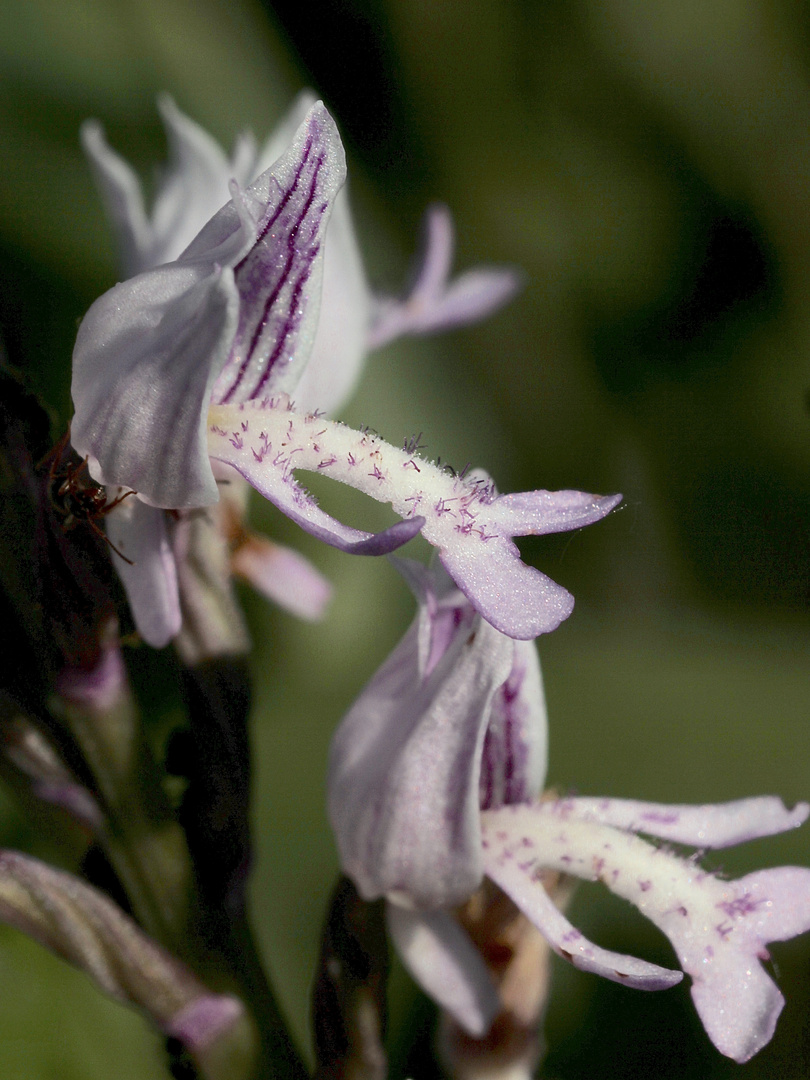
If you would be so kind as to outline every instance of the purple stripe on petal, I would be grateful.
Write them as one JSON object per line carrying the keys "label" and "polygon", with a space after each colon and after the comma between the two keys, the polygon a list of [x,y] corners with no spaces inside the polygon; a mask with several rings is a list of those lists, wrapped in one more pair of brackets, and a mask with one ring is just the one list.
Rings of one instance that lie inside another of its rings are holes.
{"label": "purple stripe on petal", "polygon": [[256,241],[235,268],[235,279],[240,298],[240,319],[228,362],[215,388],[214,401],[222,403],[239,403],[280,390],[292,390],[300,376],[314,340],[319,306],[324,236],[334,200],[345,176],[345,165],[337,131],[322,105],[317,103],[309,113],[286,154],[248,189],[245,196],[264,210],[257,223]]}
{"label": "purple stripe on petal", "polygon": [[513,666],[509,677],[496,693],[492,703],[491,716],[485,740],[480,779],[480,804],[482,810],[524,802],[539,795],[545,779],[547,756],[547,717],[538,657],[534,642],[516,642]]}
{"label": "purple stripe on petal", "polygon": [[[235,381],[222,401],[245,400],[245,394],[236,396],[252,362],[261,338],[273,316],[277,322],[281,313],[273,310],[291,274],[296,254],[296,242],[301,224],[311,207],[318,173],[324,159],[319,156],[304,205],[294,217],[281,220],[279,232],[286,233],[286,251],[280,274],[276,265],[282,245],[275,233],[267,237],[298,190],[303,171],[310,158],[312,138],[306,143],[304,156],[297,170],[291,186],[276,209],[259,226],[259,232],[253,247],[235,268],[235,278],[241,299],[240,323],[234,343],[232,355],[244,354]],[[265,365],[262,380],[266,380],[267,373],[273,366],[295,326],[295,303],[291,301],[275,335],[275,343]],[[305,252],[302,257],[308,270],[318,250],[317,246],[314,252]],[[261,314],[256,318],[256,305],[264,294]],[[244,344],[252,320],[254,324],[247,349]]]}

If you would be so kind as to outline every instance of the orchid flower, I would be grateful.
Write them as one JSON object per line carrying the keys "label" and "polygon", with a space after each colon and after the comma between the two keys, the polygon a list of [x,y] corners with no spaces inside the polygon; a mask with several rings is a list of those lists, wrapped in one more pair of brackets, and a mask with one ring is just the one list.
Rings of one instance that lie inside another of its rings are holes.
{"label": "orchid flower", "polygon": [[[510,300],[520,288],[521,276],[510,268],[480,266],[449,281],[454,245],[452,217],[446,206],[432,205],[425,214],[423,249],[414,269],[412,286],[401,299],[373,293],[368,285],[352,219],[346,185],[334,195],[331,217],[323,245],[323,299],[311,353],[295,392],[299,408],[335,414],[353,393],[368,352],[405,335],[430,333],[481,320]],[[132,168],[108,146],[100,123],[91,120],[82,125],[82,141],[117,239],[122,270],[127,278],[177,259],[231,196],[230,181],[246,187],[273,166],[283,154],[317,99],[308,89],[300,94],[261,150],[248,132],[238,136],[230,159],[211,136],[178,109],[169,95],[160,95],[158,105],[169,143],[169,162],[160,179],[150,215],[146,210],[140,183]]]}
{"label": "orchid flower", "polygon": [[537,655],[533,642],[513,640],[486,623],[443,573],[407,565],[403,568],[420,602],[418,618],[342,721],[332,743],[329,774],[329,810],[343,868],[366,900],[387,897],[389,927],[406,965],[421,985],[473,1036],[483,1036],[501,1007],[484,960],[451,912],[477,891],[485,875],[503,889],[544,935],[555,952],[578,967],[639,989],[660,990],[680,982],[683,973],[608,951],[588,941],[555,907],[542,885],[542,871],[555,870],[597,882],[633,903],[670,937],[682,967],[693,979],[692,997],[709,1036],[722,1053],[744,1062],[770,1040],[784,999],[761,965],[769,941],[788,939],[810,928],[810,870],[790,867],[758,872],[736,881],[724,881],[702,870],[695,858],[683,858],[638,836],[716,849],[795,828],[807,819],[810,807],[802,803],[789,812],[777,798],[756,798],[709,806],[669,806],[612,799],[572,798],[540,801],[546,766],[547,722]]}
{"label": "orchid flower", "polygon": [[[312,107],[284,155],[246,190],[232,183],[232,197],[177,259],[116,285],[93,304],[81,324],[74,353],[72,441],[99,483],[133,489],[144,506],[179,510],[212,505],[219,499],[212,461],[232,467],[292,519],[327,543],[358,554],[385,554],[420,532],[439,549],[446,568],[489,621],[514,637],[531,638],[554,627],[569,614],[574,601],[566,591],[521,562],[512,536],[569,530],[603,518],[620,499],[573,492],[535,492],[497,497],[490,483],[454,475],[418,457],[415,444],[398,451],[374,436],[296,409],[288,395],[300,380],[316,329],[324,237],[331,208],[345,176],[345,160],[336,127],[321,103]],[[163,518],[133,504],[127,536],[117,538],[127,556],[126,537],[139,556],[124,574],[130,596],[157,598],[149,611],[135,609],[139,627],[148,629],[152,642],[165,642],[173,621],[171,568]],[[376,536],[346,526],[327,515],[294,480],[295,469],[323,473],[390,504],[403,519]],[[143,579],[157,584],[152,590],[137,587]]]}
{"label": "orchid flower", "polygon": [[[427,243],[414,287],[402,302],[371,296],[352,224],[346,188],[341,186],[343,151],[333,127],[319,138],[340,164],[329,182],[323,170],[317,194],[323,217],[285,219],[291,237],[303,226],[316,231],[296,252],[285,294],[273,295],[283,277],[269,271],[271,259],[283,257],[284,237],[261,241],[262,255],[252,257],[253,271],[244,267],[258,218],[266,222],[291,194],[299,210],[307,198],[304,181],[293,185],[290,154],[280,161],[315,105],[314,95],[304,91],[261,152],[250,135],[240,135],[230,159],[203,129],[181,113],[167,95],[158,99],[171,154],[149,216],[136,173],[109,146],[97,121],[86,122],[81,137],[119,243],[122,267],[148,294],[126,281],[110,299],[114,306],[126,296],[122,318],[97,309],[94,330],[127,337],[158,328],[172,333],[171,313],[176,310],[184,333],[198,334],[191,350],[152,352],[156,336],[145,332],[141,351],[129,344],[129,371],[100,372],[88,356],[86,335],[75,353],[73,444],[88,449],[95,478],[130,472],[110,467],[109,452],[95,453],[100,425],[129,409],[132,418],[114,433],[126,439],[144,413],[144,398],[160,392],[167,378],[156,378],[156,365],[172,366],[177,391],[191,390],[192,409],[210,393],[225,393],[212,385],[239,303],[243,320],[251,307],[262,321],[261,304],[274,305],[271,331],[248,346],[263,356],[276,387],[281,367],[289,366],[284,388],[294,388],[300,410],[337,410],[354,389],[367,352],[403,333],[423,333],[483,318],[510,298],[520,284],[512,270],[480,267],[447,284],[452,254],[452,221],[445,207],[432,207],[427,214]],[[152,645],[163,646],[181,627],[176,557],[163,514],[143,504],[155,501],[141,490],[141,501],[124,501],[106,520],[115,560],[141,634]],[[330,585],[301,555],[241,529],[246,500],[242,479],[222,465],[215,467],[216,480],[228,483],[231,509],[241,503],[239,520],[229,511],[221,525],[234,546],[231,567],[264,594],[304,618],[319,618],[330,595]],[[234,283],[214,286],[213,270],[223,255],[197,236],[215,217],[222,237],[232,231]],[[209,280],[192,297],[190,261],[208,260]],[[229,351],[231,370],[246,339],[246,324],[239,325]],[[209,304],[209,317],[194,330],[182,306],[190,301],[198,317]],[[266,277],[257,293],[246,282],[258,264]],[[158,405],[164,418],[175,411],[176,397],[167,394]],[[107,408],[103,398],[108,390],[119,395],[119,408]],[[299,307],[287,325],[284,311],[292,296]],[[195,348],[208,333],[220,349]],[[323,276],[323,301],[318,315],[318,279]],[[135,474],[120,483],[137,488]],[[164,452],[157,439],[154,452]]]}

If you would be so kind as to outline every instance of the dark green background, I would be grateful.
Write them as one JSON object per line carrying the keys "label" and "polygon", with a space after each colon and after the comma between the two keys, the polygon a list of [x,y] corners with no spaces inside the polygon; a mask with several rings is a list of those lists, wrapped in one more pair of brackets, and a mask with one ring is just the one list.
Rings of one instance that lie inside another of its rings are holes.
{"label": "dark green background", "polygon": [[[164,89],[227,145],[244,125],[266,136],[297,88],[312,84],[335,112],[349,147],[353,201],[371,279],[392,290],[403,280],[423,205],[436,197],[451,203],[459,229],[459,266],[490,259],[520,265],[528,277],[522,297],[484,325],[437,339],[399,344],[375,355],[345,420],[370,424],[393,442],[422,430],[431,455],[488,467],[502,490],[560,486],[626,493],[623,510],[581,534],[526,542],[524,553],[578,596],[573,618],[541,645],[551,717],[551,783],[583,793],[705,802],[773,791],[791,802],[810,795],[808,620],[810,577],[810,15],[806,5],[748,0],[349,0],[268,6],[230,0],[6,0],[0,7],[0,325],[8,355],[67,420],[70,353],[77,323],[93,298],[116,280],[112,245],[77,142],[78,124],[89,114],[103,119],[112,142],[149,177],[166,151],[153,100]],[[318,546],[265,506],[254,513],[265,529],[305,550],[335,581],[335,600],[324,624],[305,627],[246,595],[257,652],[255,823],[259,858],[252,891],[254,920],[282,999],[302,1040],[319,924],[337,864],[323,809],[325,763],[330,730],[407,625],[412,608],[404,587],[385,562],[354,560]],[[806,939],[774,949],[788,1004],[771,1047],[744,1068],[724,1060],[707,1044],[685,989],[646,996],[555,965],[546,1078],[729,1078],[799,1080],[810,1071],[810,942]],[[9,929],[0,929],[0,1075],[15,1080],[161,1077],[160,1041],[139,1019],[101,998],[85,980]],[[582,887],[572,909],[577,925],[605,945],[671,964],[667,943],[600,888]],[[734,875],[783,861],[810,862],[808,829],[714,859]],[[0,843],[54,855],[8,797],[3,799]],[[324,491],[323,502],[360,522],[388,520],[349,495]],[[156,683],[150,704],[167,719],[177,707]],[[406,1014],[409,991],[402,975],[394,1019]],[[416,1057],[408,1074],[426,1080],[428,1064]]]}

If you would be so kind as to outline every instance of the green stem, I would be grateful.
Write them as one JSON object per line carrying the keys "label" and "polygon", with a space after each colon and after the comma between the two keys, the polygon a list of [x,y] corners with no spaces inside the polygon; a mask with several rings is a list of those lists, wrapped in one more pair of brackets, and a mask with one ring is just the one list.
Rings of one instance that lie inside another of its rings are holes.
{"label": "green stem", "polygon": [[261,1040],[261,1057],[253,1080],[309,1080],[309,1072],[289,1033],[286,1023],[267,978],[247,918],[243,917],[233,923],[229,943],[229,953],[245,997],[249,1003],[259,1028]]}
{"label": "green stem", "polygon": [[100,707],[99,701],[72,691],[57,699],[53,706],[66,723],[94,779],[107,824],[99,838],[126,891],[136,918],[150,935],[181,958],[188,960],[188,932],[193,893],[192,865],[183,831],[176,821],[161,786],[159,771],[142,736],[136,706],[123,675],[116,693]]}

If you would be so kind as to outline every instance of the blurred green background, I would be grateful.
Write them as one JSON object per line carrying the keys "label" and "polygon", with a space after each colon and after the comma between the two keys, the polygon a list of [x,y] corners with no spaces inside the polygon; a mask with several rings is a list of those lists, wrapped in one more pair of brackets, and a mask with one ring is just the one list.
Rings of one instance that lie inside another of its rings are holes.
{"label": "blurred green background", "polygon": [[[0,7],[0,330],[7,353],[67,422],[70,353],[77,323],[93,299],[116,280],[113,247],[77,143],[80,121],[94,115],[148,181],[166,150],[153,102],[160,89],[228,145],[243,126],[265,137],[298,87],[312,84],[334,111],[346,139],[355,212],[370,279],[390,291],[402,282],[424,204],[442,198],[457,216],[460,268],[482,260],[514,263],[526,270],[526,290],[509,308],[483,325],[436,339],[398,344],[375,355],[345,420],[370,424],[393,442],[422,430],[431,455],[488,467],[502,490],[566,487],[626,493],[622,510],[590,530],[521,544],[526,557],[576,593],[577,609],[560,630],[541,643],[551,719],[551,782],[568,791],[675,801],[707,801],[774,792],[793,802],[810,794],[808,607],[810,593],[810,18],[808,5],[773,0],[285,0],[277,5],[228,0],[6,0]],[[300,546],[335,581],[335,600],[325,623],[305,627],[245,593],[256,649],[254,923],[298,1038],[307,1043],[308,989],[324,905],[337,869],[322,804],[329,732],[410,621],[412,603],[390,566],[321,549],[269,508],[256,506],[256,521],[284,541]],[[773,949],[788,1002],[773,1043],[747,1066],[737,1067],[712,1050],[692,1011],[687,988],[647,996],[556,965],[548,1026],[547,1080],[722,1078],[797,1080],[810,1074],[810,939]],[[138,1018],[101,998],[85,979],[9,929],[0,928],[0,1077],[16,1080],[164,1076],[159,1040]],[[573,920],[601,944],[667,964],[674,960],[665,940],[598,887],[582,887],[573,905]],[[808,829],[713,860],[734,875],[768,864],[810,861]],[[7,795],[1,804],[0,843],[56,856]],[[394,1019],[427,1029],[431,1021],[400,974]],[[427,1078],[429,1063],[392,1038],[393,1074]],[[375,511],[327,491],[325,505],[370,522]],[[152,683],[151,706],[170,717],[176,702]]]}

